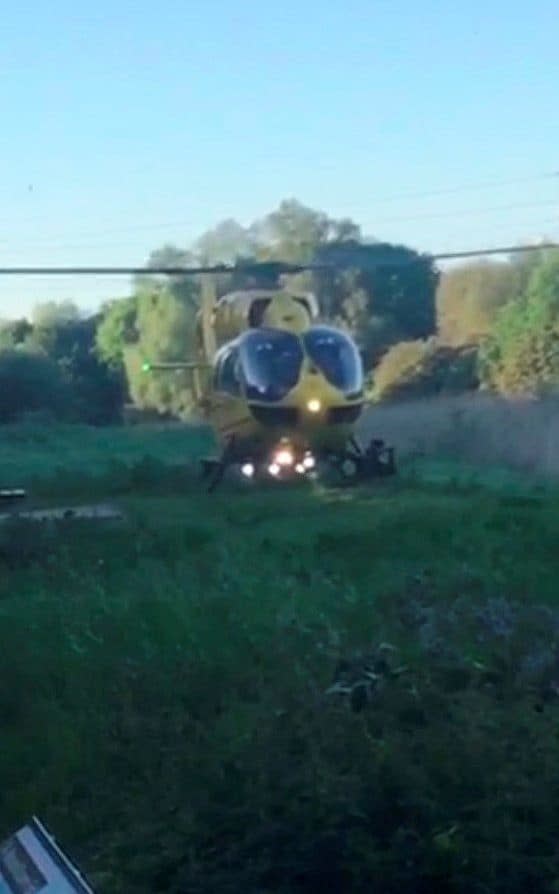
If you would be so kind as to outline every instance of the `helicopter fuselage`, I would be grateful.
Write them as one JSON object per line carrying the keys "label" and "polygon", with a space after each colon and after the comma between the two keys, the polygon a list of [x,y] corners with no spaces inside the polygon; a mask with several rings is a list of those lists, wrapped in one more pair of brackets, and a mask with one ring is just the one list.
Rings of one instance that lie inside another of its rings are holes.
{"label": "helicopter fuselage", "polygon": [[[372,442],[364,453],[354,437],[354,429],[364,407],[364,373],[359,350],[349,334],[337,328],[316,322],[317,310],[311,299],[278,291],[232,293],[223,297],[213,308],[203,304],[199,318],[199,363],[153,364],[153,369],[193,367],[196,374],[194,389],[199,409],[216,434],[221,448],[219,458],[204,460],[203,466],[212,476],[211,488],[215,486],[228,466],[240,465],[250,477],[263,467],[275,476],[284,471],[307,472],[323,459],[336,465],[350,458],[362,471],[378,469],[383,442]],[[215,335],[214,346],[210,351],[208,345]]]}
{"label": "helicopter fuselage", "polygon": [[252,401],[217,392],[213,395],[207,414],[208,421],[212,422],[220,441],[225,445],[233,436],[240,451],[249,453],[260,449],[266,451],[280,441],[287,439],[301,449],[310,449],[314,451],[335,451],[341,449],[353,432],[354,426],[361,414],[363,405],[362,401],[348,402],[326,384],[308,375],[284,399],[272,405],[268,402]]}
{"label": "helicopter fuselage", "polygon": [[310,326],[302,332],[266,327],[247,331],[221,348],[215,359],[213,382],[205,403],[205,414],[224,445],[234,439],[237,453],[247,455],[269,451],[276,443],[289,441],[297,451],[332,452],[342,450],[363,408],[363,373],[359,353],[348,335],[326,326]]}

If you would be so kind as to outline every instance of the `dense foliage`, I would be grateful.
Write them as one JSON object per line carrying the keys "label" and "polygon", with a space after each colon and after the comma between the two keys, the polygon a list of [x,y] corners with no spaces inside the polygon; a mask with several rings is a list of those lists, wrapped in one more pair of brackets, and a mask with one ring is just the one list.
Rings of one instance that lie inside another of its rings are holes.
{"label": "dense foliage", "polygon": [[450,271],[442,278],[437,294],[437,313],[438,331],[441,341],[449,345],[476,344],[491,331],[496,316],[499,309],[521,293],[517,266],[507,263],[482,261],[461,266]]}
{"label": "dense foliage", "polygon": [[408,399],[433,396],[444,393],[449,394],[475,390],[479,384],[477,372],[477,357],[475,349],[468,347],[454,349],[438,342],[435,337],[428,340],[400,342],[388,350],[375,369],[373,396],[379,399]]}
{"label": "dense foliage", "polygon": [[97,355],[94,348],[98,319],[94,317],[83,319],[76,313],[75,318],[40,317],[38,322],[31,324],[24,320],[10,324],[0,331],[0,421],[12,420],[32,411],[46,411],[56,418],[72,421],[81,421],[93,424],[109,424],[119,418],[126,387],[122,374],[106,365]]}
{"label": "dense foliage", "polygon": [[65,410],[65,403],[68,393],[59,368],[48,356],[23,349],[8,348],[0,351],[0,423],[13,422],[23,414],[39,411],[50,413],[54,416],[63,414]]}
{"label": "dense foliage", "polygon": [[481,367],[484,380],[501,393],[526,393],[535,395],[550,391],[556,391],[559,385],[559,253],[553,253],[542,259],[541,263],[532,271],[526,292],[515,301],[509,302],[498,315],[495,325],[481,352]]}
{"label": "dense foliage", "polygon": [[[358,225],[347,219],[333,219],[294,200],[285,200],[274,212],[246,227],[228,219],[201,236],[190,250],[166,244],[149,256],[145,275],[136,278],[131,295],[107,303],[98,315],[84,319],[72,302],[50,303],[37,307],[32,319],[0,322],[0,421],[41,408],[61,419],[106,424],[120,419],[125,402],[165,415],[188,417],[194,407],[190,375],[142,374],[145,359],[170,361],[196,357],[195,318],[201,299],[201,279],[149,274],[150,268],[243,261],[343,262],[345,268],[291,276],[292,285],[316,292],[323,317],[353,334],[373,381],[373,396],[382,400],[482,387],[505,393],[537,393],[557,386],[557,327],[559,299],[558,256],[541,251],[500,263],[474,262],[440,273],[430,258],[406,246],[382,243],[363,236]],[[270,286],[269,277],[234,273],[214,277],[217,294],[251,285]]]}
{"label": "dense foliage", "polygon": [[394,399],[482,389],[506,395],[530,395],[556,393],[559,379],[559,253],[555,251],[536,251],[530,254],[499,263],[470,263],[446,272],[441,278],[436,297],[437,333],[435,338],[407,341],[392,346],[373,369],[374,395],[380,399]]}

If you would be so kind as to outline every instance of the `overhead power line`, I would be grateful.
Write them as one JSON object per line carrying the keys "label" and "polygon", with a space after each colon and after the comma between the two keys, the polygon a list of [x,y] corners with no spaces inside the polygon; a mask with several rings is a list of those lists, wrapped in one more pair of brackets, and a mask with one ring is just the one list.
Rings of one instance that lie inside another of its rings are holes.
{"label": "overhead power line", "polygon": [[[553,179],[559,180],[559,170],[526,176],[506,179],[495,179],[432,190],[405,192],[382,196],[371,196],[367,198],[367,207],[372,209],[375,205],[416,198],[427,198],[461,193],[476,190],[489,189],[524,183],[537,182]],[[87,231],[75,234],[80,237],[96,236],[99,232],[106,236],[112,233],[143,232],[176,227],[190,227],[196,222],[192,219],[182,219],[171,221],[161,222],[150,224],[135,224],[124,227],[114,227],[111,220],[101,230]],[[22,219],[12,219],[4,225],[12,228],[13,224],[24,225],[31,223],[40,223],[50,220],[50,217],[35,217]],[[405,217],[391,220],[412,220],[415,218]],[[473,213],[468,210],[459,213]],[[507,206],[505,210],[512,206]]]}
{"label": "overhead power line", "polygon": [[[308,264],[291,264],[280,262],[264,262],[233,265],[211,265],[192,267],[124,267],[108,266],[72,267],[68,266],[54,267],[0,267],[0,276],[24,276],[28,275],[53,276],[116,276],[153,275],[184,276],[212,274],[253,273],[267,268],[283,274],[333,269],[354,266],[354,262],[349,260],[344,262]],[[447,260],[480,256],[499,255],[559,248],[559,243],[546,242],[540,244],[436,253],[424,253],[424,257],[430,257],[434,260]],[[401,265],[380,262],[372,266],[396,267]]]}
{"label": "overhead power line", "polygon": [[[466,216],[479,215],[522,209],[558,206],[559,199],[517,203],[512,203],[484,208],[466,209],[448,212],[426,213],[393,217],[376,218],[374,226],[379,226],[384,224],[420,220],[439,219],[456,219]],[[93,247],[102,247],[114,245],[138,245],[137,241],[110,240],[101,242],[91,241],[85,241],[73,243],[62,243],[54,237],[25,242],[25,249],[40,247],[72,250]],[[101,234],[105,237],[112,232],[117,233],[136,232],[142,230],[146,231],[171,227],[180,225],[177,222],[173,224],[154,224],[152,228],[148,225],[141,227],[132,227],[120,230],[106,230]],[[100,231],[90,232],[91,236],[99,235]],[[77,237],[87,237],[85,233],[77,233]],[[3,243],[0,236],[0,248]]]}
{"label": "overhead power line", "polygon": [[512,203],[501,205],[482,208],[457,210],[457,211],[428,213],[409,216],[400,216],[388,218],[378,218],[377,223],[381,224],[395,222],[403,222],[407,221],[450,218],[455,219],[465,216],[472,215],[479,215],[503,211],[509,211],[522,208],[558,206],[558,199],[551,199],[534,202]]}
{"label": "overhead power line", "polygon": [[507,179],[495,179],[462,185],[457,187],[451,187],[434,190],[411,192],[396,194],[384,197],[379,197],[374,201],[381,202],[388,202],[411,198],[425,198],[443,195],[448,195],[478,189],[496,188],[498,187],[559,178],[559,170],[536,175]]}

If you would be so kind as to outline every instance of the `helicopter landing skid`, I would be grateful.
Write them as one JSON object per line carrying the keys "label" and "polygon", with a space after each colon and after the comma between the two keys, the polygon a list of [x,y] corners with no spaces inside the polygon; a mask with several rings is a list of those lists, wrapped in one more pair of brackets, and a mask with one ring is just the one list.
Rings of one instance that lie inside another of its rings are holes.
{"label": "helicopter landing skid", "polygon": [[[364,449],[355,438],[350,438],[347,449],[340,453],[326,455],[322,458],[341,475],[343,481],[347,485],[396,474],[395,452],[393,447],[387,447],[381,439],[372,439]],[[262,470],[267,466],[260,457],[258,462],[236,450],[235,439],[231,439],[226,445],[221,457],[206,458],[201,461],[202,479],[209,482],[207,492],[211,493],[219,486],[228,468],[243,461],[251,467],[250,477],[254,477],[255,481],[262,480]]]}
{"label": "helicopter landing skid", "polygon": [[226,469],[229,464],[222,459],[204,459],[201,461],[202,471],[202,480],[209,480],[207,492],[211,493],[216,489],[223,479]]}
{"label": "helicopter landing skid", "polygon": [[392,476],[396,474],[395,451],[393,447],[387,447],[381,439],[372,439],[366,448],[362,448],[356,439],[352,437],[349,442],[348,449],[342,453],[330,457],[330,462],[341,475],[345,483],[355,483],[376,478]]}
{"label": "helicopter landing skid", "polygon": [[201,460],[202,474],[202,478],[209,481],[207,492],[212,493],[218,486],[221,482],[229,465],[232,465],[235,459],[235,441],[232,437],[226,444],[221,458],[208,458]]}

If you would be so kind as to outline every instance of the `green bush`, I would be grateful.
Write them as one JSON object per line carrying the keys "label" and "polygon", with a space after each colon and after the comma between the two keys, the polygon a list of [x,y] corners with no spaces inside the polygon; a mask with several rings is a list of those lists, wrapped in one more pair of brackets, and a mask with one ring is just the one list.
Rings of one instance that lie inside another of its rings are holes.
{"label": "green bush", "polygon": [[57,364],[42,354],[22,349],[0,351],[0,423],[14,422],[27,412],[46,411],[57,416],[63,416],[68,392]]}
{"label": "green bush", "polygon": [[483,344],[480,353],[480,375],[483,383],[489,388],[504,394],[520,394],[539,395],[543,393],[556,392],[559,387],[559,252],[553,252],[542,258],[532,272],[525,295],[507,304],[499,313],[491,335]]}

